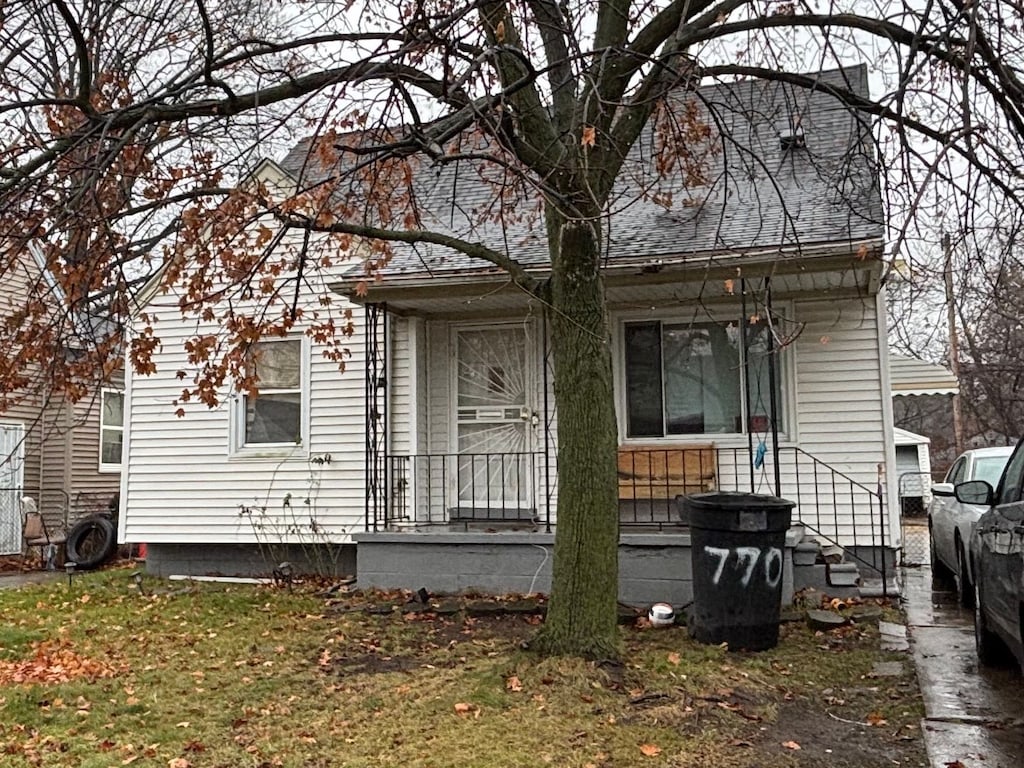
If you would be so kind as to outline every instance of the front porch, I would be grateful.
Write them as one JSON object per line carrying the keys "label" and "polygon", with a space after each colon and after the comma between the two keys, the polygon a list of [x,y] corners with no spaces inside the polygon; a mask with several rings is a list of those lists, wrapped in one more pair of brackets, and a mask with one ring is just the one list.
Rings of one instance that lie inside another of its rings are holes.
{"label": "front porch", "polygon": [[[682,502],[685,495],[715,490],[735,490],[783,496],[796,504],[784,554],[784,598],[788,602],[794,589],[809,586],[842,589],[861,578],[887,585],[893,574],[894,544],[886,532],[887,518],[881,487],[870,489],[796,447],[785,447],[761,456],[757,449],[723,448],[703,444],[676,448],[625,448],[619,451],[620,601],[635,606],[665,600],[681,606],[692,599],[690,533]],[[555,468],[542,453],[514,454],[449,454],[388,457],[387,497],[368,509],[367,532],[354,535],[359,547],[359,583],[382,588],[428,584],[431,591],[532,592],[550,588],[550,561],[557,522]],[[837,564],[817,567],[825,549],[839,553],[849,578],[831,580]],[[811,540],[811,562],[793,556],[799,548],[805,556]],[[535,489],[551,489],[550,495],[537,493]]]}
{"label": "front porch", "polygon": [[[866,323],[860,298],[837,286],[835,300],[803,299],[806,288],[794,278],[771,283],[784,298],[773,305],[767,279],[754,288],[740,280],[740,290],[685,316],[679,308],[688,284],[625,286],[612,291],[616,410],[619,423],[618,510],[624,579],[636,560],[652,564],[657,573],[682,572],[689,580],[689,531],[679,500],[688,494],[717,490],[777,495],[793,501],[797,530],[856,562],[861,571],[880,578],[889,575],[895,539],[884,473],[887,450],[877,353],[879,307]],[[359,580],[378,573],[385,587],[389,572],[405,574],[402,586],[442,584],[447,588],[513,591],[540,587],[550,562],[536,563],[527,554],[547,553],[558,521],[558,423],[547,318],[544,308],[518,293],[498,289],[469,301],[427,288],[413,297],[394,291],[394,303],[366,303],[366,532],[354,536],[360,547]],[[776,329],[799,324],[803,332],[776,350]],[[659,583],[644,576],[634,583]]]}

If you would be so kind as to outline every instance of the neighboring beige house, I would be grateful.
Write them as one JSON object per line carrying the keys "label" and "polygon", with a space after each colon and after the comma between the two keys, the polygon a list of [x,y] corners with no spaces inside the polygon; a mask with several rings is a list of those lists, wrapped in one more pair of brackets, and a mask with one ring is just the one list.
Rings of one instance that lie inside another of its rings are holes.
{"label": "neighboring beige house", "polygon": [[[22,534],[23,516],[21,499],[27,496],[33,498],[51,530],[61,529],[83,515],[106,509],[119,488],[121,465],[123,375],[119,373],[108,385],[97,389],[91,396],[73,404],[66,401],[62,394],[39,391],[14,395],[16,403],[0,416],[0,555],[20,553],[23,548]],[[30,286],[46,277],[42,261],[27,249],[24,255],[0,281],[0,318],[19,306]]]}

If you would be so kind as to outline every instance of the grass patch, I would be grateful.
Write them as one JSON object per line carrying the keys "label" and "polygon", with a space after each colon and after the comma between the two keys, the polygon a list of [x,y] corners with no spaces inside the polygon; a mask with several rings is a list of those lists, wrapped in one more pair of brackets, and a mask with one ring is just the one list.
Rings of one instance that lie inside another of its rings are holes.
{"label": "grass patch", "polygon": [[[664,630],[623,628],[624,664],[602,665],[571,659],[541,659],[519,648],[537,627],[530,616],[373,615],[324,600],[298,587],[293,592],[265,587],[207,584],[184,586],[146,578],[141,595],[125,570],[78,575],[70,589],[65,581],[0,593],[0,662],[26,663],[38,655],[40,644],[58,644],[89,670],[112,670],[112,676],[86,675],[58,681],[32,678],[0,687],[0,749],[4,766],[152,766],[185,768],[361,766],[676,766],[881,766],[925,764],[917,727],[922,711],[909,657],[881,652],[875,626],[854,626],[823,637],[798,623],[783,625],[779,647],[759,654],[736,654],[692,642],[681,627]],[[872,678],[875,662],[892,658],[904,660],[906,675]]]}

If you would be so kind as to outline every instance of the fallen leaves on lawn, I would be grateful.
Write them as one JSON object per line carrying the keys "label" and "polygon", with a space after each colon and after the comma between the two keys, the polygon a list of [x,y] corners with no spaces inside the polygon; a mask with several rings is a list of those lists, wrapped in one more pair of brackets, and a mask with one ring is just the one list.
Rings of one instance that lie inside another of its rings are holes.
{"label": "fallen leaves on lawn", "polygon": [[800,744],[796,742],[791,740],[792,741],[787,741],[782,743],[782,747],[795,751],[803,749]]}
{"label": "fallen leaves on lawn", "polygon": [[459,702],[454,705],[454,712],[461,717],[465,717],[471,714],[476,718],[480,718],[480,711],[478,707],[464,702]]}
{"label": "fallen leaves on lawn", "polygon": [[878,712],[870,712],[866,719],[867,724],[871,726],[879,726],[886,725],[888,721]]}
{"label": "fallen leaves on lawn", "polygon": [[642,754],[649,757],[653,757],[658,755],[663,751],[660,747],[656,745],[647,743],[640,746],[640,750]]}
{"label": "fallen leaves on lawn", "polygon": [[67,641],[43,641],[32,644],[33,654],[30,658],[17,661],[0,661],[0,686],[14,684],[57,684],[80,678],[92,680],[114,677],[119,671],[106,662],[83,657],[74,650]]}
{"label": "fallen leaves on lawn", "polygon": [[512,675],[506,678],[505,683],[506,689],[511,692],[519,692],[523,690],[523,686],[519,676]]}

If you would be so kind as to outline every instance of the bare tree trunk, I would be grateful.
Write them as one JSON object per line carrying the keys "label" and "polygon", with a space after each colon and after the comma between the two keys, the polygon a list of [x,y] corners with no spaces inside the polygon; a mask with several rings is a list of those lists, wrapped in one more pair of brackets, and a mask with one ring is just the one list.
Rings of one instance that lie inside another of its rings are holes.
{"label": "bare tree trunk", "polygon": [[560,223],[558,256],[553,259],[551,294],[553,318],[554,383],[558,412],[558,506],[552,590],[547,620],[534,644],[541,652],[596,658],[612,658],[618,654],[617,604],[618,570],[617,435],[613,395],[611,342],[602,281],[599,269],[599,240],[592,222]]}

